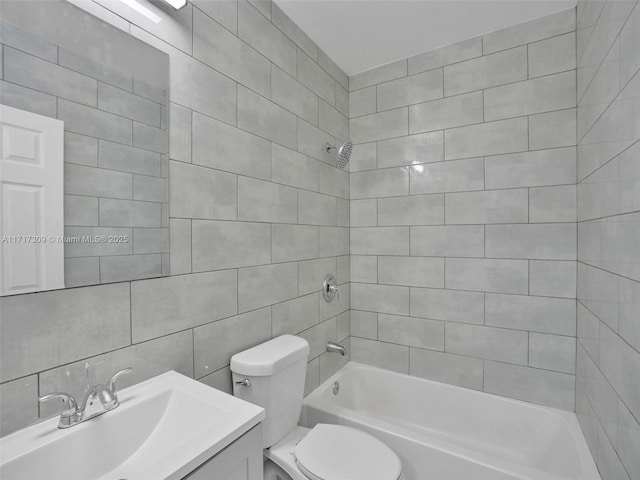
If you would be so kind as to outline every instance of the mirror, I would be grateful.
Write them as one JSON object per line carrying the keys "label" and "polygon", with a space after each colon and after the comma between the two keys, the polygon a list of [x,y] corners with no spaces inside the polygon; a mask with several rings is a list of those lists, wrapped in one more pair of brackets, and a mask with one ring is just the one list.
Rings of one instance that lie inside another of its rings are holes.
{"label": "mirror", "polygon": [[71,287],[164,276],[169,274],[168,137],[169,60],[167,55],[66,1],[37,1],[3,0],[0,29],[3,64],[0,104],[64,121],[64,236],[53,240],[64,244],[64,286]]}

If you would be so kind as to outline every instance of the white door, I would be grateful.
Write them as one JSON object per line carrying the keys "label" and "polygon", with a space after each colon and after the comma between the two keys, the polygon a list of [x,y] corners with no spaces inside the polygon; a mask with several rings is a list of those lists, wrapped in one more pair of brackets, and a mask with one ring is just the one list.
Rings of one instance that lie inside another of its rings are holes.
{"label": "white door", "polygon": [[64,288],[63,199],[63,121],[0,105],[0,296],[60,288]]}

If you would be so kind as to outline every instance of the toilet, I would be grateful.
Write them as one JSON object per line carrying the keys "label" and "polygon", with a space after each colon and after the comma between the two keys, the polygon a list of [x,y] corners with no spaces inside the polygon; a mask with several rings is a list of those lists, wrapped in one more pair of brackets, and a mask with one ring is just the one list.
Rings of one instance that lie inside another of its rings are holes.
{"label": "toilet", "polygon": [[402,480],[402,464],[395,452],[381,441],[367,433],[351,427],[329,424],[319,424],[311,429],[298,426],[304,392],[307,358],[310,351],[307,341],[302,338],[291,335],[284,335],[232,356],[230,365],[235,396],[264,408],[266,416],[262,423],[263,429],[263,444],[265,459],[264,480]]}

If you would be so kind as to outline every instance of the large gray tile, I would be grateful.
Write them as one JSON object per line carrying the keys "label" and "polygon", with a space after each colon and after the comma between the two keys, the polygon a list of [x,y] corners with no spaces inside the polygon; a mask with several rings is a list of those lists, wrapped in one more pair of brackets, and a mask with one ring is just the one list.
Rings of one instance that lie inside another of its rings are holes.
{"label": "large gray tile", "polygon": [[418,135],[413,135],[380,141],[377,144],[377,167],[381,168],[434,162],[444,160],[443,132],[433,132]]}
{"label": "large gray tile", "polygon": [[408,134],[408,118],[407,107],[392,110],[351,119],[349,123],[351,139],[355,143],[364,143],[372,141],[402,136]]}
{"label": "large gray tile", "polygon": [[150,126],[134,121],[133,124],[133,145],[142,148],[163,154],[167,154],[169,150],[169,140],[168,133],[166,130]]}
{"label": "large gray tile", "polygon": [[298,195],[298,223],[310,225],[318,225],[337,226],[337,213],[336,198],[330,196],[317,193],[299,190]]}
{"label": "large gray tile", "polygon": [[99,82],[97,91],[98,107],[100,109],[144,123],[158,127],[160,127],[160,104],[105,83]]}
{"label": "large gray tile", "polygon": [[494,360],[517,364],[526,365],[528,356],[528,334],[524,332],[458,323],[445,323],[445,352],[482,358],[488,360]]}
{"label": "large gray tile", "polygon": [[456,128],[445,131],[445,159],[447,160],[525,151],[528,149],[528,119],[523,117]]}
{"label": "large gray tile", "polygon": [[572,337],[535,333],[529,333],[529,366],[559,372],[574,374],[576,361],[576,339]]}
{"label": "large gray tile", "polygon": [[444,68],[444,94],[449,96],[471,91],[478,90],[527,79],[527,50],[525,46],[505,51],[461,62]]}
{"label": "large gray tile", "polygon": [[350,91],[358,90],[363,88],[406,76],[407,74],[407,59],[401,60],[354,75],[349,78],[349,87]]}
{"label": "large gray tile", "polygon": [[[159,203],[101,198],[99,208],[100,226],[129,227],[161,227],[161,204]],[[89,224],[82,224],[86,226]]]}
{"label": "large gray tile", "polygon": [[478,324],[484,324],[484,293],[436,289],[422,288],[411,288],[410,297],[410,307],[411,315],[421,317],[456,322]]}
{"label": "large gray tile", "polygon": [[169,154],[171,159],[190,163],[192,159],[192,112],[176,104],[171,103],[169,108],[170,112],[169,117]]}
{"label": "large gray tile", "polygon": [[355,282],[370,283],[377,283],[377,277],[378,262],[377,264],[378,256],[352,255],[350,257],[350,267],[351,281]]}
{"label": "large gray tile", "polygon": [[410,238],[410,248],[412,256],[462,257],[484,257],[484,225],[462,225],[460,226],[419,226],[411,227]]}
{"label": "large gray tile", "polygon": [[297,276],[298,268],[296,262],[238,269],[238,300],[239,312],[244,312],[265,306],[270,305],[294,298],[298,295],[298,280]]}
{"label": "large gray tile", "polygon": [[292,225],[272,224],[272,261],[275,263],[310,259],[318,257],[318,251],[319,235],[317,226],[299,225]]}
{"label": "large gray tile", "polygon": [[75,195],[64,195],[64,221],[66,225],[81,226],[97,226],[99,222],[98,198]]}
{"label": "large gray tile", "polygon": [[297,146],[297,121],[296,116],[283,109],[277,105],[239,85],[238,90],[238,127],[245,130],[295,150]]}
{"label": "large gray tile", "polygon": [[619,399],[618,404],[618,419],[619,423],[618,430],[618,452],[621,460],[626,469],[629,473],[631,478],[637,477],[640,472],[640,462],[635,453],[640,447],[640,425],[627,408]]}
{"label": "large gray tile", "polygon": [[170,221],[170,271],[171,275],[177,275],[192,272],[191,229],[191,219],[178,219],[172,218]]}
{"label": "large gray tile", "polygon": [[371,87],[360,89],[349,93],[349,116],[352,118],[364,115],[375,113],[377,110],[376,85]]}
{"label": "large gray tile", "polygon": [[300,336],[309,342],[310,349],[309,358],[316,358],[326,351],[327,342],[336,342],[337,338],[336,335],[337,329],[336,322],[336,318],[334,317],[310,328],[300,333]]}
{"label": "large gray tile", "polygon": [[409,167],[396,167],[394,168],[357,172],[350,174],[350,193],[351,199],[357,199],[408,195],[409,191]]}
{"label": "large gray tile", "polygon": [[349,165],[350,172],[354,172],[375,169],[377,164],[377,142],[370,142],[364,144],[354,145],[354,147]]}
{"label": "large gray tile", "polygon": [[569,298],[574,298],[576,295],[576,283],[577,279],[576,263],[572,261],[554,261],[534,260],[530,262],[529,268],[530,294],[534,295]]}
{"label": "large gray tile", "polygon": [[487,34],[482,37],[483,43],[483,52],[485,55],[489,53],[533,42],[565,33],[575,30],[576,26],[576,15],[574,7],[560,12],[527,22],[509,27]]}
{"label": "large gray tile", "polygon": [[119,116],[60,98],[58,100],[58,119],[65,121],[65,129],[71,132],[94,137],[119,143],[131,145],[133,140],[133,125],[131,120]]}
{"label": "large gray tile", "polygon": [[[230,31],[235,34],[237,33],[237,0],[220,0],[216,1],[202,0],[193,0],[194,5]],[[196,14],[194,9],[194,17]]]}
{"label": "large gray tile", "polygon": [[161,157],[159,153],[149,151],[143,149],[106,141],[98,140],[98,159],[100,168],[160,177],[162,173],[161,166]]}
{"label": "large gray tile", "polygon": [[486,316],[485,323],[492,326],[563,335],[575,335],[576,304],[570,299],[566,299],[517,295],[486,294]]}
{"label": "large gray tile", "polygon": [[300,83],[293,77],[274,65],[271,65],[271,100],[307,121],[316,125],[318,124],[318,97],[310,90]]}
{"label": "large gray tile", "polygon": [[576,69],[576,36],[575,31],[564,35],[551,38],[534,43],[528,46],[529,78],[536,77]]}
{"label": "large gray tile", "polygon": [[[2,312],[0,377],[3,382],[128,345],[130,340],[129,289],[127,284],[108,285],[46,292],[34,294],[3,297],[0,301]],[[40,328],[45,324],[50,327],[46,329]],[[69,331],[75,331],[74,335],[68,335]]]}
{"label": "large gray tile", "polygon": [[298,150],[299,152],[328,164],[335,164],[336,160],[335,151],[332,150],[328,152],[325,145],[336,145],[336,139],[326,132],[307,122],[298,118]]}
{"label": "large gray tile", "polygon": [[423,53],[408,58],[408,73],[412,74],[437,68],[481,56],[482,54],[482,38],[478,36],[458,42]]}
{"label": "large gray tile", "polygon": [[231,357],[235,354],[271,339],[271,311],[269,307],[248,313],[220,320],[193,329],[194,373],[196,377],[201,377],[226,366],[230,363]]}
{"label": "large gray tile", "polygon": [[384,198],[378,199],[378,226],[384,226],[413,225],[436,225],[444,223],[444,195],[412,195],[410,196]]}
{"label": "large gray tile", "polygon": [[0,385],[0,397],[2,401],[0,404],[0,435],[5,436],[34,423],[38,421],[38,378],[36,374],[31,376],[22,378]]}
{"label": "large gray tile", "polygon": [[249,88],[265,96],[269,96],[270,74],[270,65],[269,61],[248,45],[197,9],[193,11],[193,51],[194,57],[200,59],[205,63]]}
{"label": "large gray tile", "polygon": [[351,283],[351,307],[355,309],[402,315],[409,315],[409,287],[368,284]]}
{"label": "large gray tile", "polygon": [[338,139],[343,140],[347,140],[349,135],[349,126],[347,117],[321,99],[319,101],[319,127]]}
{"label": "large gray tile", "polygon": [[270,161],[270,145],[268,141],[227,124],[194,112],[193,117],[192,145],[193,155],[193,163],[211,168],[267,180],[270,179],[271,170]]}
{"label": "large gray tile", "polygon": [[100,284],[100,276],[99,257],[80,257],[78,258],[65,258],[64,271],[66,288],[89,285]]}
{"label": "large gray tile", "polygon": [[410,348],[410,374],[416,376],[436,381],[460,386],[477,390],[482,390],[483,386],[483,360],[476,358],[416,348]]}
{"label": "large gray tile", "polygon": [[193,271],[197,272],[258,265],[270,263],[271,259],[271,226],[264,223],[232,222],[223,222],[203,220],[192,220],[191,245],[192,250],[191,257]]}
{"label": "large gray tile", "polygon": [[57,61],[58,52],[57,45],[48,41],[44,38],[27,30],[10,23],[4,21],[0,21],[0,43],[10,47],[16,48],[24,52],[54,63]]}
{"label": "large gray tile", "polygon": [[336,259],[334,258],[323,258],[319,259],[299,262],[299,269],[298,273],[299,283],[299,294],[302,295],[313,292],[320,292],[322,289],[322,284],[325,277],[330,273],[335,275],[337,270]]}
{"label": "large gray tile", "polygon": [[409,227],[364,227],[350,229],[350,253],[358,255],[409,255]]}
{"label": "large gray tile", "polygon": [[443,96],[443,78],[441,70],[432,70],[426,72],[406,77],[377,85],[377,110],[381,111],[432,100]]}
{"label": "large gray tile", "polygon": [[271,7],[271,19],[275,26],[276,26],[306,53],[316,61],[318,61],[318,48],[311,38],[291,19],[287,15],[274,1]]}
{"label": "large gray tile", "polygon": [[349,199],[350,187],[350,175],[347,171],[340,169],[336,166],[323,163],[319,163],[319,192],[344,199]]}
{"label": "large gray tile", "polygon": [[485,186],[485,163],[483,158],[474,158],[454,161],[442,162],[424,165],[412,165],[410,168],[410,191],[411,195],[420,194],[454,192],[461,191],[483,190]]}
{"label": "large gray tile", "polygon": [[377,330],[378,332],[377,318],[378,314],[374,312],[367,312],[355,310],[351,310],[351,335],[356,337],[367,338],[373,340],[377,340]]}
{"label": "large gray tile", "polygon": [[566,72],[488,89],[484,93],[484,115],[485,121],[489,121],[570,108],[575,107],[576,79],[574,70]]}
{"label": "large gray tile", "polygon": [[237,314],[237,272],[233,270],[225,271],[176,276],[157,279],[136,281],[131,284],[131,312],[132,338],[134,343],[165,335]]}
{"label": "large gray tile", "polygon": [[3,76],[5,80],[17,84],[90,106],[95,108],[97,103],[97,81],[91,78],[59,66],[55,64],[13,49],[6,46],[3,50],[4,62]]}
{"label": "large gray tile", "polygon": [[76,134],[69,132],[65,132],[64,137],[64,150],[65,162],[89,166],[98,166],[98,140],[95,138]]}
{"label": "large gray tile", "polygon": [[234,175],[198,166],[170,161],[170,201],[171,217],[236,220],[237,216],[238,204],[237,198],[238,178]]}
{"label": "large gray tile", "polygon": [[[307,55],[298,49],[297,58],[297,80],[304,85],[321,98],[331,105],[335,105],[335,80]],[[296,76],[295,72],[290,75]]]}
{"label": "large gray tile", "polygon": [[303,296],[271,306],[272,314],[272,334],[275,337],[285,334],[297,334],[319,323],[319,296],[315,293]]}
{"label": "large gray tile", "polygon": [[447,258],[445,266],[445,288],[464,290],[471,290],[488,292],[515,293],[526,294],[528,290],[528,261],[522,260],[476,259],[469,259]]}
{"label": "large gray tile", "polygon": [[486,361],[484,368],[484,388],[485,392],[509,397],[571,411],[575,408],[575,375],[554,372],[532,368],[495,362]]}
{"label": "large gray tile", "polygon": [[349,78],[337,64],[323,51],[319,48],[318,57],[318,64],[327,72],[345,89],[349,89]]}
{"label": "large gray tile", "polygon": [[319,186],[319,178],[318,163],[316,160],[276,144],[271,143],[271,180],[275,182],[284,184],[309,190],[317,191]]}
{"label": "large gray tile", "polygon": [[81,165],[71,164],[64,165],[64,190],[66,194],[128,199],[133,198],[133,183],[131,174],[104,169],[95,168]]}
{"label": "large gray tile", "polygon": [[297,223],[297,189],[259,180],[239,176],[238,183],[238,219],[242,221],[252,221],[286,223]]}
{"label": "large gray tile", "polygon": [[333,227],[319,226],[319,255],[320,257],[349,255],[350,228],[340,227]]}
{"label": "large gray tile", "polygon": [[425,287],[444,288],[444,258],[423,258],[395,256],[380,256],[378,259],[378,280],[379,284],[402,285],[416,287]]}
{"label": "large gray tile", "polygon": [[382,314],[378,314],[378,340],[386,342],[414,347],[444,351],[444,322],[412,317]]}
{"label": "large gray tile", "polygon": [[485,230],[485,256],[492,258],[510,258],[552,260],[576,260],[577,236],[577,229],[575,224],[567,223],[565,224],[540,224],[518,225],[486,225]]}
{"label": "large gray tile", "polygon": [[512,189],[510,190],[501,190],[477,192],[454,193],[446,194],[445,220],[447,224],[481,224],[504,223],[526,223],[528,219],[528,194],[527,189]]}
{"label": "large gray tile", "polygon": [[354,361],[406,374],[409,374],[409,347],[355,337],[351,337],[351,359]]}
{"label": "large gray tile", "polygon": [[169,197],[168,188],[168,178],[163,178],[151,177],[143,175],[133,175],[133,196],[134,200],[165,203],[168,202]]}
{"label": "large gray tile", "polygon": [[570,147],[557,149],[545,150],[489,157],[485,159],[486,188],[494,189],[558,185],[576,183],[576,148]]}
{"label": "large gray tile", "polygon": [[267,19],[262,15],[246,1],[240,0],[238,3],[238,37],[246,42],[291,75],[296,75],[297,55],[297,48],[294,43],[290,40]]}
{"label": "large gray tile", "polygon": [[558,111],[533,115],[529,117],[529,146],[531,150],[560,147],[571,146],[576,144],[576,110],[572,108]]}
{"label": "large gray tile", "polygon": [[577,217],[577,198],[575,185],[565,185],[567,186],[545,187],[531,188],[529,191],[529,221],[532,223],[555,222],[575,222]]}
{"label": "large gray tile", "polygon": [[349,118],[349,94],[347,90],[340,85],[336,83],[336,109],[348,118]]}
{"label": "large gray tile", "polygon": [[377,226],[377,199],[354,200],[350,200],[350,227],[358,227]]}
{"label": "large gray tile", "polygon": [[5,105],[48,117],[55,118],[57,113],[57,100],[55,96],[47,94],[25,87],[7,82],[0,81],[0,101]]}
{"label": "large gray tile", "polygon": [[143,254],[116,256],[106,256],[100,257],[100,278],[103,283],[142,279],[158,277],[162,276],[162,263],[161,254],[156,253],[152,254]]}
{"label": "large gray tile", "polygon": [[454,96],[409,106],[409,127],[410,133],[414,133],[437,130],[480,123],[484,120],[483,99],[483,92],[479,91]]}

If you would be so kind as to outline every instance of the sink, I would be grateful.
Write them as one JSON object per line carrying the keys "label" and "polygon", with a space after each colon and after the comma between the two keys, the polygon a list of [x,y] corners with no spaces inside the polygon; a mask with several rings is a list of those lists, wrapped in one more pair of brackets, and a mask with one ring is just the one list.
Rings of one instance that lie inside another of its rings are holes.
{"label": "sink", "polygon": [[263,409],[177,373],[171,371],[118,392],[121,404],[118,408],[93,419],[64,430],[57,428],[58,418],[53,418],[19,431],[0,440],[0,477],[4,480],[29,480],[46,478],[72,480],[163,480],[181,479],[265,418]]}

